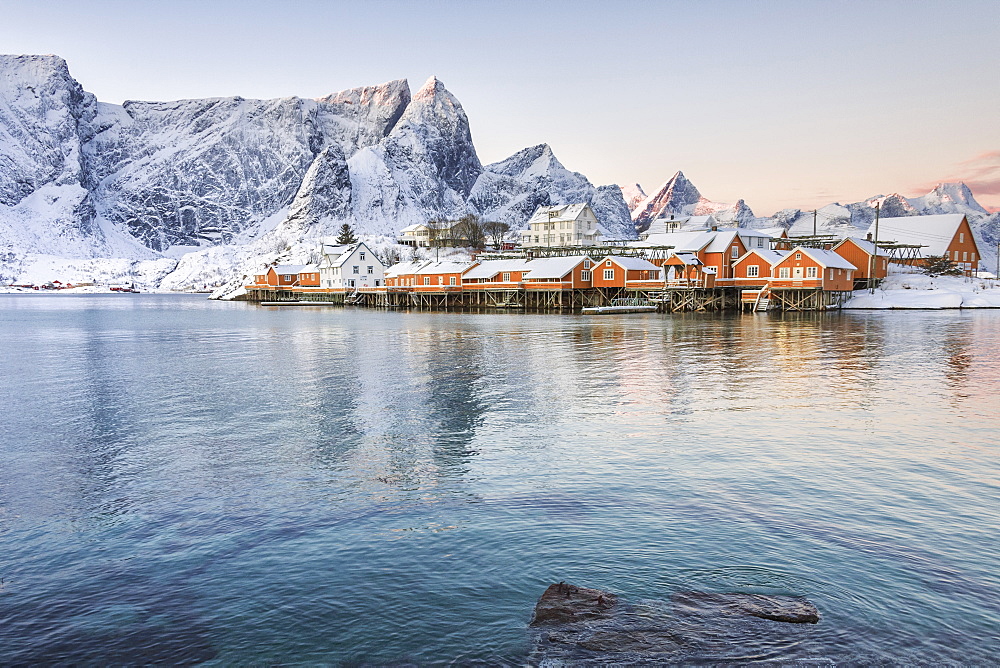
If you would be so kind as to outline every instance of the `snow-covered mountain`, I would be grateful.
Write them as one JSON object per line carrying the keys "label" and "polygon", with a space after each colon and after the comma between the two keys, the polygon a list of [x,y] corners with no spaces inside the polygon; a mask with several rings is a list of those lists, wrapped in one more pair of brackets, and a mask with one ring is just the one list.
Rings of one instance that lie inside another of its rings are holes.
{"label": "snow-covered mountain", "polygon": [[484,218],[509,223],[513,229],[522,229],[530,216],[538,206],[587,202],[596,213],[605,236],[616,239],[636,239],[627,206],[618,186],[606,186],[596,187],[582,174],[568,170],[561,164],[547,144],[540,144],[520,151],[507,159],[488,165],[476,181],[469,198],[470,209]]}
{"label": "snow-covered mountain", "polygon": [[[694,184],[679,170],[655,192],[634,204],[631,208],[631,217],[638,232],[647,229],[652,221],[658,218],[693,215],[698,216],[712,214],[719,222],[736,226],[752,226],[756,220],[752,211],[741,198],[735,205],[715,202],[703,197]],[[634,188],[627,191],[632,195],[643,192],[637,183]]]}
{"label": "snow-covered mountain", "polygon": [[[519,169],[525,151],[484,170],[473,143],[468,119],[460,103],[434,76],[412,96],[406,80],[348,90],[317,99],[248,100],[238,97],[156,102],[101,103],[81,88],[58,56],[0,56],[0,281],[16,279],[44,257],[47,267],[58,257],[70,259],[120,258],[134,263],[172,258],[177,266],[253,257],[333,233],[345,221],[363,235],[392,235],[411,223],[475,212],[522,228],[537,204],[588,200],[611,236],[634,237],[627,210],[617,186],[594,187],[583,175],[566,170],[546,148]],[[200,281],[188,268],[192,285]],[[233,246],[231,253],[211,249]]]}

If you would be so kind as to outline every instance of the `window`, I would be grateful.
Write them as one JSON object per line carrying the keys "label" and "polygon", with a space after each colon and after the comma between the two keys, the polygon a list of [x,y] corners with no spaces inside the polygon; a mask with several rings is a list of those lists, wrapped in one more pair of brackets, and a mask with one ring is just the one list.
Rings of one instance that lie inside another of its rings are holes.
{"label": "window", "polygon": [[430,277],[424,277],[424,284],[425,286],[429,286],[430,284]]}
{"label": "window", "polygon": [[806,278],[812,278],[814,279],[818,277],[817,272],[817,267],[807,267],[806,272]]}
{"label": "window", "polygon": [[356,265],[354,266],[353,267],[353,274],[359,274],[360,272],[360,267]]}
{"label": "window", "polygon": [[762,248],[764,245],[764,238],[762,237],[758,237],[757,240],[757,247]]}
{"label": "window", "polygon": [[968,261],[968,253],[967,251],[963,251],[962,256],[962,260],[964,261]]}
{"label": "window", "polygon": [[372,274],[374,273],[373,268],[373,266],[367,266],[367,273],[371,275]]}
{"label": "window", "polygon": [[614,269],[605,269],[603,274],[604,280],[614,280],[614,273],[615,275]]}
{"label": "window", "polygon": [[795,255],[795,259],[797,260],[801,260],[802,258],[802,254],[800,253],[796,253]]}
{"label": "window", "polygon": [[380,285],[380,281],[379,279],[375,279],[374,283],[375,287],[379,287]]}
{"label": "window", "polygon": [[759,276],[759,265],[749,265],[747,268],[747,277],[755,278]]}
{"label": "window", "polygon": [[456,284],[456,277],[453,276],[449,278],[449,285],[451,286],[455,286]]}
{"label": "window", "polygon": [[613,263],[611,260],[607,260],[604,266],[611,267]]}
{"label": "window", "polygon": [[349,287],[355,287],[355,282],[354,280],[350,280],[349,283]]}
{"label": "window", "polygon": [[443,275],[438,277],[439,281],[439,285],[444,285],[444,279]]}
{"label": "window", "polygon": [[834,278],[834,271],[831,267],[831,269],[829,269],[829,280],[831,280],[831,282]]}
{"label": "window", "polygon": [[592,265],[591,259],[587,258],[589,259],[585,259],[583,265],[584,269],[590,269]]}
{"label": "window", "polygon": [[502,281],[505,282],[510,282],[511,278],[511,274],[508,272],[504,272],[502,275]]}
{"label": "window", "polygon": [[739,257],[739,247],[735,245],[731,247],[731,258],[735,259]]}
{"label": "window", "polygon": [[976,260],[976,254],[975,252],[971,252],[970,255],[970,260],[973,262],[977,261]]}
{"label": "window", "polygon": [[364,261],[366,258],[366,253],[364,252],[360,252],[359,255],[359,260]]}
{"label": "window", "polygon": [[852,278],[852,271],[848,270],[846,273],[846,278],[849,282]]}
{"label": "window", "polygon": [[960,243],[964,243],[964,232],[960,232],[959,235],[959,241]]}
{"label": "window", "polygon": [[588,270],[582,270],[580,275],[581,281],[587,282],[592,281],[592,272]]}
{"label": "window", "polygon": [[786,279],[790,278],[790,267],[780,267],[779,270],[779,278]]}
{"label": "window", "polygon": [[291,275],[283,275],[283,280],[288,281],[289,281],[292,279]]}

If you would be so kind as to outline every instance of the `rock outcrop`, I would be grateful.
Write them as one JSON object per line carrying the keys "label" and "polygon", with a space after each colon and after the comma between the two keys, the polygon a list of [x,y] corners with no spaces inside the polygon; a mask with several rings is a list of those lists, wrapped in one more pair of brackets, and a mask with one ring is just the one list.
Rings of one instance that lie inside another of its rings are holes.
{"label": "rock outcrop", "polygon": [[629,604],[611,592],[560,583],[549,586],[537,602],[531,624],[533,638],[532,663],[551,662],[555,664],[592,665],[614,664],[639,665],[685,662],[695,663],[746,660],[762,648],[793,647],[809,635],[808,627],[819,622],[819,613],[812,603],[799,597],[735,593],[677,592],[669,602],[645,599]]}

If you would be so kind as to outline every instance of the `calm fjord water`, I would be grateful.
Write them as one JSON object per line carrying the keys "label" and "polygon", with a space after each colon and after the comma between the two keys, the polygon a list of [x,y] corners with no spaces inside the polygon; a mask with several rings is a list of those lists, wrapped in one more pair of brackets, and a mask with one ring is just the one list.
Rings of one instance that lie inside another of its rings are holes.
{"label": "calm fjord water", "polygon": [[554,315],[409,313],[333,308],[278,310],[187,296],[15,296],[0,297],[0,383],[5,420],[0,451],[0,664],[153,662],[270,663],[517,663],[526,659],[531,608],[547,583],[561,580],[615,590],[629,599],[665,599],[681,588],[805,595],[818,605],[823,619],[783,642],[733,647],[724,654],[730,660],[994,664],[1000,661],[1000,472],[1000,312],[948,312],[580,317]]}

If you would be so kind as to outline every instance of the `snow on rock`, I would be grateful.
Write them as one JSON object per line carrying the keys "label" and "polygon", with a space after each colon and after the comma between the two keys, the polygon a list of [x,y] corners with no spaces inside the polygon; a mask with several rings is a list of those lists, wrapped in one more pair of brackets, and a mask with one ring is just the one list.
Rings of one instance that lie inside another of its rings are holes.
{"label": "snow on rock", "polygon": [[677,216],[686,215],[694,215],[694,209],[702,199],[700,192],[684,175],[681,171],[678,171],[654,193],[638,204],[631,212],[631,217],[637,231],[643,231],[648,228],[651,222],[657,218],[668,217],[672,214]]}
{"label": "snow on rock", "polygon": [[891,274],[873,294],[866,291],[859,291],[842,307],[846,309],[941,309],[964,308],[1000,308],[1000,280],[944,276],[933,277],[922,274],[910,273],[906,274]]}
{"label": "snow on rock", "polygon": [[436,77],[431,77],[416,94],[387,138],[378,145],[361,150],[348,161],[353,192],[352,211],[359,232],[369,234],[391,234],[408,225],[438,217],[459,218],[466,212],[466,199],[483,169],[473,145],[468,119],[460,103]]}
{"label": "snow on rock", "polygon": [[547,144],[540,144],[522,150],[504,160],[488,165],[477,180],[469,196],[468,209],[486,219],[508,223],[513,230],[524,229],[532,213],[540,206],[586,202],[594,209],[603,232],[609,238],[632,239],[636,236],[621,189],[616,186],[603,186],[595,188],[584,175],[564,168]]}
{"label": "snow on rock", "polygon": [[632,184],[620,187],[622,194],[630,213],[648,196],[637,182]]}

